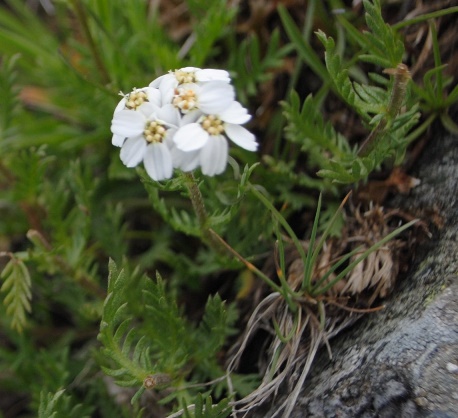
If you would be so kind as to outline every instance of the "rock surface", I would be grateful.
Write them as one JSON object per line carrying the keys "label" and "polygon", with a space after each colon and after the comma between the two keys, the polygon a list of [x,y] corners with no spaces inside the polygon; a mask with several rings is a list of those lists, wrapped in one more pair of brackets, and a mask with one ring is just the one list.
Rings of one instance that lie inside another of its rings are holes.
{"label": "rock surface", "polygon": [[[426,213],[436,207],[444,221],[444,228],[434,231],[433,238],[417,246],[410,271],[405,277],[399,280],[383,311],[366,315],[353,326],[332,340],[333,360],[328,359],[326,350],[322,349],[303,388],[303,392],[291,416],[295,418],[304,417],[368,418],[373,417],[420,418],[433,417],[451,418],[458,417],[458,194],[457,186],[458,174],[458,138],[448,135],[432,139],[413,169],[412,175],[421,180],[421,185],[412,190],[409,196],[400,198],[396,203],[412,214],[422,210]],[[270,412],[261,416],[268,417],[276,411],[273,404]],[[281,404],[281,398],[274,403]]]}

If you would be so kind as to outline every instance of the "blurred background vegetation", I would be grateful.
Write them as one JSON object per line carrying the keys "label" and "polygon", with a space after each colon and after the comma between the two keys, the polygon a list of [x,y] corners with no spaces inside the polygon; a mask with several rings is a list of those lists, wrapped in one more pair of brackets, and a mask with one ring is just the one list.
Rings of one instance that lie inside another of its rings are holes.
{"label": "blurred background vegetation", "polygon": [[[114,315],[127,302],[137,333],[147,335],[151,358],[139,362],[154,372],[170,371],[180,393],[148,391],[143,397],[144,416],[163,417],[173,408],[201,401],[210,391],[209,387],[189,388],[185,384],[206,382],[224,375],[224,358],[227,348],[243,327],[240,312],[253,310],[252,290],[260,285],[235,259],[223,259],[182,225],[192,225],[192,207],[185,193],[172,182],[161,186],[147,179],[142,170],[128,170],[119,160],[119,150],[111,145],[110,121],[120,93],[144,86],[167,71],[187,66],[227,69],[231,74],[238,98],[254,117],[247,127],[255,133],[261,149],[257,155],[234,149],[231,154],[235,159],[224,175],[205,179],[200,186],[217,230],[234,249],[261,268],[273,251],[272,216],[258,199],[244,192],[240,178],[244,166],[260,162],[250,179],[267,190],[271,200],[302,239],[310,232],[320,191],[323,196],[322,219],[329,219],[350,187],[344,184],[364,180],[354,197],[355,205],[409,190],[411,183],[404,177],[429,139],[432,124],[457,131],[448,109],[457,101],[456,1],[382,1],[382,14],[404,45],[402,60],[409,66],[413,82],[407,98],[414,112],[394,157],[359,175],[368,166],[342,160],[342,166],[328,166],[331,158],[354,155],[370,129],[370,120],[347,103],[324,63],[324,46],[314,32],[320,30],[333,38],[346,71],[357,83],[383,82],[380,62],[357,61],[364,54],[375,54],[361,33],[368,29],[361,1],[185,0],[5,0],[0,3],[0,259],[3,302],[0,306],[0,417],[131,417],[141,413],[139,403],[129,404],[143,380],[130,362],[130,344],[118,353],[108,331],[97,339],[103,315]],[[256,377],[248,373],[234,380],[238,393],[249,393],[256,385]],[[213,397],[227,396],[223,383],[213,386]],[[133,374],[116,375],[110,359]],[[333,173],[347,173],[350,180],[336,183]],[[389,76],[378,99],[388,99]],[[115,379],[134,389],[121,389],[113,383]],[[340,235],[343,218],[331,233]],[[120,291],[119,301],[105,297]],[[327,170],[328,176],[316,176],[318,170]],[[224,416],[223,405],[213,416]]]}

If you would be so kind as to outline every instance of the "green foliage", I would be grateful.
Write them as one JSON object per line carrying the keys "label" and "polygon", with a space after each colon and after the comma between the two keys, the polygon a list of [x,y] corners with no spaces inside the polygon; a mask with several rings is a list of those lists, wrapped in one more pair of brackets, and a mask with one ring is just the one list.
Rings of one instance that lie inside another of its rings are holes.
{"label": "green foliage", "polygon": [[[151,378],[155,383],[157,375],[160,382],[158,386],[165,385],[179,386],[188,372],[203,379],[222,377],[223,372],[217,362],[217,355],[229,335],[233,333],[232,326],[236,319],[235,311],[224,303],[219,296],[210,297],[206,305],[204,315],[197,329],[185,319],[176,302],[167,290],[163,279],[158,274],[155,282],[144,277],[139,280],[134,273],[130,275],[123,269],[119,271],[114,262],[110,260],[109,271],[108,294],[105,301],[98,340],[102,343],[101,355],[102,367],[105,373],[115,379],[117,385],[131,387],[143,385],[146,389]],[[169,396],[169,401],[178,395]],[[144,393],[142,388],[137,394]],[[135,298],[141,300],[139,305]]]}
{"label": "green foliage", "polygon": [[[89,28],[85,35],[87,39],[92,38],[96,47],[91,50],[84,50],[89,67],[99,56],[98,73],[104,74],[112,85],[122,90],[128,90],[137,83],[146,84],[153,79],[155,74],[167,71],[180,65],[178,57],[178,46],[171,40],[158,20],[160,16],[153,10],[148,10],[148,4],[142,1],[134,0],[126,7],[125,1],[119,0],[112,1],[105,0],[96,2],[86,1],[78,1],[73,4],[79,4],[82,11],[79,15],[79,22],[82,26],[87,19]],[[78,68],[73,67],[75,71],[79,72]],[[123,44],[123,48],[118,47]]]}
{"label": "green foliage", "polygon": [[352,39],[362,48],[362,52],[358,57],[360,60],[374,64],[384,68],[394,68],[401,62],[404,54],[404,45],[398,33],[388,24],[383,20],[380,0],[364,0],[363,3],[365,11],[365,20],[370,31],[359,31],[350,24],[343,16],[339,18],[339,22],[343,25]]}
{"label": "green foliage", "polygon": [[434,118],[439,117],[444,127],[454,134],[458,134],[458,126],[450,117],[448,113],[449,108],[458,102],[458,85],[455,85],[447,95],[447,87],[451,87],[453,81],[453,77],[446,77],[444,73],[446,66],[442,64],[439,46],[437,36],[437,31],[434,23],[430,23],[429,27],[432,40],[434,56],[435,67],[425,72],[423,79],[423,86],[413,84],[413,90],[420,100],[420,107],[422,111],[431,115],[428,122],[431,123]]}
{"label": "green foliage", "polygon": [[336,50],[335,42],[331,37],[327,37],[322,31],[318,31],[317,35],[324,45],[326,50],[325,55],[326,67],[337,91],[346,102],[350,106],[357,111],[364,121],[369,122],[373,114],[381,113],[383,110],[383,102],[386,102],[388,97],[387,92],[377,87],[364,86],[358,83],[352,82],[349,77],[348,70],[343,64],[341,59]]}
{"label": "green foliage", "polygon": [[283,102],[284,112],[288,123],[285,129],[286,138],[292,142],[299,144],[303,152],[307,154],[311,164],[314,166],[323,167],[331,154],[332,158],[340,160],[351,153],[352,151],[345,137],[334,130],[330,122],[325,122],[318,102],[310,94],[301,106],[300,99],[296,92],[292,92],[288,102]]}
{"label": "green foliage", "polygon": [[31,312],[31,301],[32,297],[31,288],[31,279],[30,274],[23,261],[12,255],[10,261],[7,263],[0,276],[3,281],[0,291],[5,295],[3,302],[6,307],[6,314],[11,318],[11,327],[19,332],[22,332],[27,323],[27,319],[26,314]]}
{"label": "green foliage", "polygon": [[181,191],[182,189],[182,183],[175,178],[173,178],[162,184],[152,181],[144,172],[141,179],[145,185],[146,190],[151,203],[154,208],[162,217],[162,218],[176,230],[184,233],[188,235],[199,237],[200,233],[199,227],[196,219],[189,214],[189,208],[179,210],[177,205],[173,206],[169,208],[164,198],[160,196],[160,191],[172,192]]}
{"label": "green foliage", "polygon": [[193,44],[189,52],[189,60],[197,67],[201,67],[204,62],[216,54],[217,50],[215,46],[216,41],[224,36],[227,32],[227,26],[231,25],[237,10],[234,6],[229,5],[225,0],[192,0],[188,2],[188,6],[194,18],[193,26],[194,30],[193,35],[194,35]]}
{"label": "green foliage", "polygon": [[[407,138],[409,131],[418,123],[419,115],[417,106],[410,106],[407,111],[400,113],[401,106],[404,102],[408,79],[408,71],[402,75],[400,69],[394,76],[394,81],[390,83],[385,79],[375,74],[370,77],[382,86],[359,83],[350,79],[350,71],[337,48],[334,40],[319,29],[317,36],[325,47],[325,58],[327,73],[332,81],[333,88],[350,107],[359,114],[362,120],[371,131],[368,137],[368,150],[362,148],[359,152],[350,147],[348,139],[337,133],[330,124],[325,122],[321,113],[322,96],[317,100],[309,96],[301,106],[298,94],[292,93],[288,103],[284,103],[285,115],[289,123],[286,128],[287,139],[300,144],[301,150],[306,151],[313,165],[318,168],[318,175],[337,183],[354,183],[365,179],[389,157],[393,157],[396,163],[402,160],[406,148],[409,142]],[[366,22],[372,32],[360,33],[346,21],[344,25],[350,35],[360,44],[364,52],[357,55],[360,60],[379,65],[383,68],[399,67],[404,51],[403,43],[393,29],[382,20],[380,2],[371,3],[365,0]],[[283,18],[287,23],[294,42],[299,50],[301,42],[284,10]],[[385,51],[387,44],[390,46],[388,56]]]}
{"label": "green foliage", "polygon": [[229,57],[233,60],[228,62],[228,67],[237,74],[234,80],[234,84],[239,92],[239,96],[241,102],[246,102],[258,93],[258,88],[259,84],[267,81],[272,77],[272,70],[281,67],[284,58],[291,50],[291,46],[281,46],[280,39],[280,33],[277,28],[272,34],[266,52],[262,53],[258,35],[254,34],[246,38],[240,43],[233,39],[230,40],[230,47],[235,53]]}
{"label": "green foliage", "polygon": [[[206,227],[212,228],[220,233],[228,233],[231,237],[230,242],[238,242],[237,247],[243,247],[247,238],[245,232],[243,236],[237,236],[237,229],[231,229],[232,223],[240,224],[241,220],[240,215],[241,204],[243,204],[249,180],[258,165],[245,166],[241,173],[237,163],[233,163],[234,177],[223,180],[216,180],[208,179],[204,182],[197,178],[191,178],[182,173],[177,173],[176,177],[162,183],[152,181],[143,170],[139,171],[151,204],[164,221],[178,231],[194,237],[205,238],[204,233],[194,213],[191,205],[187,202],[177,201],[175,197],[177,192],[189,199],[190,191],[194,186],[200,189],[208,196],[213,194],[213,199],[206,208]],[[259,221],[259,212],[253,207],[254,213],[244,213],[245,218],[252,216]],[[252,233],[260,233],[255,228]],[[245,223],[249,224],[248,218]],[[168,197],[173,197],[169,201]]]}
{"label": "green foliage", "polygon": [[40,398],[40,404],[38,412],[38,418],[89,418],[93,408],[84,407],[82,404],[79,404],[72,406],[72,402],[71,397],[65,394],[65,389],[61,389],[55,393],[48,393],[42,392]]}
{"label": "green foliage", "polygon": [[319,76],[325,84],[328,84],[330,80],[328,73],[319,56],[314,50],[304,37],[300,30],[297,27],[294,21],[287,11],[287,10],[283,5],[279,5],[278,10],[284,27],[294,47],[302,60],[309,66],[311,70]]}
{"label": "green foliage", "polygon": [[201,393],[197,397],[193,408],[189,407],[185,407],[183,411],[183,417],[188,418],[223,418],[227,417],[231,413],[231,409],[228,405],[228,400],[223,400],[214,406],[211,396],[205,397],[205,403]]}

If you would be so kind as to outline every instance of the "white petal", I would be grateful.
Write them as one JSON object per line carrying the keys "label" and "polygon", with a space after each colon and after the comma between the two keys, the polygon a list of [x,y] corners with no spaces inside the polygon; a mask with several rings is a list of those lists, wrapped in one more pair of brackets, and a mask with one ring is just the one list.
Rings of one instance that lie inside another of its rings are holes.
{"label": "white petal", "polygon": [[128,167],[134,167],[138,165],[143,159],[146,150],[147,144],[143,136],[135,136],[137,137],[128,138],[124,143],[121,149],[120,156],[123,163]]}
{"label": "white petal", "polygon": [[251,119],[251,115],[249,115],[247,109],[243,108],[239,102],[234,101],[228,108],[224,110],[218,115],[220,119],[226,122],[234,124],[242,124],[247,122]]}
{"label": "white petal", "polygon": [[231,85],[221,81],[209,81],[209,82],[202,84],[198,97],[198,103],[199,107],[204,113],[211,114],[218,114],[229,107],[234,100],[235,94],[233,87]]}
{"label": "white petal", "polygon": [[196,122],[199,118],[199,117],[203,115],[203,114],[200,110],[196,109],[187,113],[182,116],[180,122],[180,126],[183,126],[192,123]]}
{"label": "white petal", "polygon": [[199,164],[199,158],[200,150],[195,151],[187,152],[182,151],[175,147],[171,151],[173,166],[187,172],[191,171],[197,168]]}
{"label": "white petal", "polygon": [[156,88],[147,87],[143,89],[146,92],[149,102],[155,105],[156,106],[160,107],[162,103],[161,102],[161,94],[160,90]]}
{"label": "white petal", "polygon": [[201,82],[205,82],[215,80],[222,81],[227,83],[231,82],[230,77],[228,72],[224,70],[212,69],[204,69],[196,71],[196,77],[197,81]]}
{"label": "white petal", "polygon": [[124,97],[123,97],[116,107],[114,111],[115,114],[117,112],[124,109],[125,107],[126,102],[126,98]]}
{"label": "white petal", "polygon": [[201,71],[200,68],[194,67],[185,67],[178,70],[179,71],[184,71],[182,72],[192,73],[197,71]]}
{"label": "white petal", "polygon": [[136,111],[141,113],[143,115],[144,119],[144,123],[146,123],[146,120],[151,117],[151,115],[159,111],[160,107],[150,102],[145,102],[136,108]]}
{"label": "white petal", "polygon": [[243,148],[250,151],[256,151],[258,146],[258,145],[253,134],[243,127],[239,125],[227,123],[225,125],[225,131],[227,135],[234,143]]}
{"label": "white petal", "polygon": [[113,134],[122,136],[126,137],[130,137],[138,135],[143,132],[146,121],[144,115],[139,112],[132,110],[124,109],[126,110],[121,110],[115,113],[112,121],[111,130]]}
{"label": "white petal", "polygon": [[150,177],[154,180],[158,181],[166,179],[171,178],[173,172],[172,159],[171,154],[169,148],[165,145],[161,143],[155,143],[148,146],[144,157],[144,165],[147,172]]}
{"label": "white petal", "polygon": [[180,114],[177,108],[175,108],[172,104],[169,104],[165,105],[157,111],[156,115],[157,119],[158,119],[164,122],[170,127],[178,127],[180,124]]}
{"label": "white petal", "polygon": [[176,146],[173,139],[176,132],[177,132],[177,128],[173,127],[166,130],[165,136],[162,142],[162,143],[166,144],[169,149],[175,148]]}
{"label": "white petal", "polygon": [[126,138],[125,136],[115,135],[113,135],[112,139],[112,143],[114,146],[121,147],[123,145],[124,141]]}
{"label": "white petal", "polygon": [[196,123],[191,123],[180,128],[175,134],[173,139],[178,149],[185,151],[192,151],[197,150],[201,148],[205,145],[208,140],[209,136],[207,132],[202,128],[200,124]]}
{"label": "white petal", "polygon": [[165,104],[171,103],[175,93],[175,89],[178,85],[178,81],[174,75],[172,74],[168,74],[169,77],[165,78],[164,78],[159,87],[162,99],[162,103]]}
{"label": "white petal", "polygon": [[217,136],[211,136],[208,142],[202,149],[200,153],[200,161],[201,169],[202,173],[209,176],[213,176],[222,173],[225,169],[227,164],[228,152],[228,144],[226,139],[223,136],[219,135]]}
{"label": "white petal", "polygon": [[149,87],[156,88],[158,88],[163,80],[167,77],[170,77],[170,74],[166,74],[159,77],[158,77],[152,81],[149,85]]}

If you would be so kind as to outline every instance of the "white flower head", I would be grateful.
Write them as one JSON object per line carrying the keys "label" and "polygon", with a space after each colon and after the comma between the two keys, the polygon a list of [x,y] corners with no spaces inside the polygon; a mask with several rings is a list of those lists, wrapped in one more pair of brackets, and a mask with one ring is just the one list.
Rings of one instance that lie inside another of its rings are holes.
{"label": "white flower head", "polygon": [[134,167],[143,162],[148,175],[155,180],[161,180],[172,177],[174,167],[188,172],[200,167],[203,174],[211,176],[222,173],[227,165],[228,151],[228,139],[247,150],[255,151],[258,145],[253,134],[240,125],[249,121],[251,117],[245,108],[235,101],[235,92],[228,71],[185,67],[169,73],[152,81],[148,87],[134,90],[122,98],[114,112],[111,128],[113,135],[112,144],[121,148],[120,156],[123,163],[128,167]]}
{"label": "white flower head", "polygon": [[173,172],[173,166],[171,150],[174,146],[172,138],[180,123],[180,114],[171,104],[159,107],[152,103],[146,102],[136,108],[136,110],[128,109],[123,109],[115,112],[112,122],[111,129],[114,134],[127,139],[122,145],[120,155],[122,162],[128,167],[134,167],[143,161],[146,171],[151,178],[158,181],[166,179],[171,177]]}
{"label": "white flower head", "polygon": [[[161,103],[161,94],[159,90],[154,88],[148,87],[139,89],[135,88],[131,93],[126,94],[120,93],[123,97],[116,107],[114,113],[115,114],[120,111],[126,109],[133,110],[137,110],[142,104],[147,103],[153,104],[155,106],[160,107]],[[125,141],[126,137],[114,134],[112,138],[112,144],[116,146],[121,147]]]}
{"label": "white flower head", "polygon": [[190,165],[196,165],[195,156],[198,155],[197,163],[201,168],[203,174],[211,176],[222,173],[226,167],[228,154],[228,147],[227,138],[244,149],[251,151],[255,151],[258,145],[253,134],[240,125],[249,121],[251,117],[246,110],[238,102],[233,101],[226,109],[218,113],[201,115],[198,120],[180,127],[173,137],[173,140],[178,150],[186,153],[190,153],[190,159],[194,163]]}

